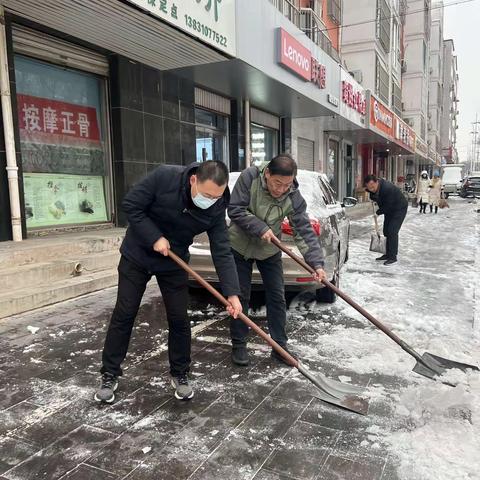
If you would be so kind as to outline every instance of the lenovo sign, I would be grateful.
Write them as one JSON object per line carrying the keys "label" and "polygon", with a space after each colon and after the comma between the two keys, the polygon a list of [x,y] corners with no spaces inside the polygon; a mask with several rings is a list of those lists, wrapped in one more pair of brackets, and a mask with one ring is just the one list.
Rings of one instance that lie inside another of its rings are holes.
{"label": "lenovo sign", "polygon": [[311,51],[283,29],[278,28],[280,44],[278,60],[279,64],[296,74],[306,81],[311,82],[319,88],[326,89],[326,67],[311,55]]}
{"label": "lenovo sign", "polygon": [[279,63],[295,73],[307,81],[310,81],[312,76],[311,69],[311,52],[292,36],[284,30],[280,28],[279,30],[280,44],[280,48]]}

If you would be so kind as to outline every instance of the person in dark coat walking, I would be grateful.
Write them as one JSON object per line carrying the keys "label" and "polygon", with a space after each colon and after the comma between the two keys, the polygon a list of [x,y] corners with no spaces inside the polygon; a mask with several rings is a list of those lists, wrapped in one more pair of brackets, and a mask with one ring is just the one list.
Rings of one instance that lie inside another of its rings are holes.
{"label": "person in dark coat walking", "polygon": [[185,261],[189,260],[189,248],[195,236],[204,232],[208,234],[212,256],[224,295],[228,297],[230,305],[226,310],[235,318],[241,311],[239,280],[230,247],[225,217],[230,195],[228,188],[228,169],[222,162],[208,161],[200,164],[195,163],[188,166],[160,166],[129,191],[122,204],[129,223],[125,238],[120,249],[121,257],[118,269],[119,274],[117,299],[108,330],[102,356],[102,385],[95,395],[96,402],[113,403],[119,378],[122,374],[121,365],[126,356],[133,326],[147,284],[154,275],[161,291],[166,310],[169,330],[168,341],[168,351],[172,386],[175,390],[175,398],[185,400],[192,398],[194,393],[187,376],[191,361],[191,335],[190,322],[187,315],[188,293],[188,274],[167,255],[170,249]]}
{"label": "person in dark coat walking", "polygon": [[369,175],[364,178],[364,183],[372,201],[375,201],[378,205],[377,215],[385,215],[383,230],[386,240],[386,254],[375,260],[384,261],[384,265],[390,265],[397,262],[399,236],[399,232],[407,213],[408,206],[408,202],[400,189],[392,183],[383,179],[379,179],[374,175]]}

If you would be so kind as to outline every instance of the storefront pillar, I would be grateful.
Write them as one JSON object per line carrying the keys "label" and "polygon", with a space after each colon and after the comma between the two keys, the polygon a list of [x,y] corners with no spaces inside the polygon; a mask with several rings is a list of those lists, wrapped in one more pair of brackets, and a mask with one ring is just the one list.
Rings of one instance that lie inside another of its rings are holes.
{"label": "storefront pillar", "polygon": [[2,7],[0,7],[0,80],[2,111],[3,129],[5,146],[6,164],[8,183],[12,232],[12,239],[15,241],[22,241],[22,226],[18,170],[16,155],[13,117],[11,99],[11,95],[8,62],[6,33],[4,12]]}

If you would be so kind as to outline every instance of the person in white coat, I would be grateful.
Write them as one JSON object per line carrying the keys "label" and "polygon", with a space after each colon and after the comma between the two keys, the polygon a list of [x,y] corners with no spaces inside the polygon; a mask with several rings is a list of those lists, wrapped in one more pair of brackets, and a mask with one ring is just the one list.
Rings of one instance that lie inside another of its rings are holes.
{"label": "person in white coat", "polygon": [[429,203],[429,192],[431,183],[426,170],[421,172],[421,176],[418,182],[416,189],[416,196],[418,204],[420,207],[420,213],[426,213],[426,208]]}
{"label": "person in white coat", "polygon": [[435,172],[432,180],[430,185],[429,194],[430,213],[434,212],[433,211],[433,207],[435,207],[435,214],[439,213],[438,212],[439,205],[442,194],[443,186],[440,176],[439,172]]}

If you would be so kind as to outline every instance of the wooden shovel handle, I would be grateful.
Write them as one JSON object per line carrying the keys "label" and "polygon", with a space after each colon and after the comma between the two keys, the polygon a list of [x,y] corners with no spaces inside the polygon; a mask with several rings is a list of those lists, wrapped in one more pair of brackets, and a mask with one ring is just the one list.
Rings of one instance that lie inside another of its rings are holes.
{"label": "wooden shovel handle", "polygon": [[[243,313],[240,313],[238,318],[246,324],[262,338],[293,367],[298,368],[299,362],[284,349],[257,325]],[[201,285],[206,289],[225,306],[227,307],[231,305],[229,301],[217,290],[208,282],[204,279],[196,272],[184,261],[180,257],[170,250],[168,250],[168,256],[190,275]]]}
{"label": "wooden shovel handle", "polygon": [[[332,283],[325,279],[321,282],[333,291],[351,306],[387,335],[400,346],[405,349],[406,344],[394,333],[364,309]],[[272,241],[278,248],[289,256],[297,263],[314,276],[317,272],[301,258],[277,239],[275,237]]]}

